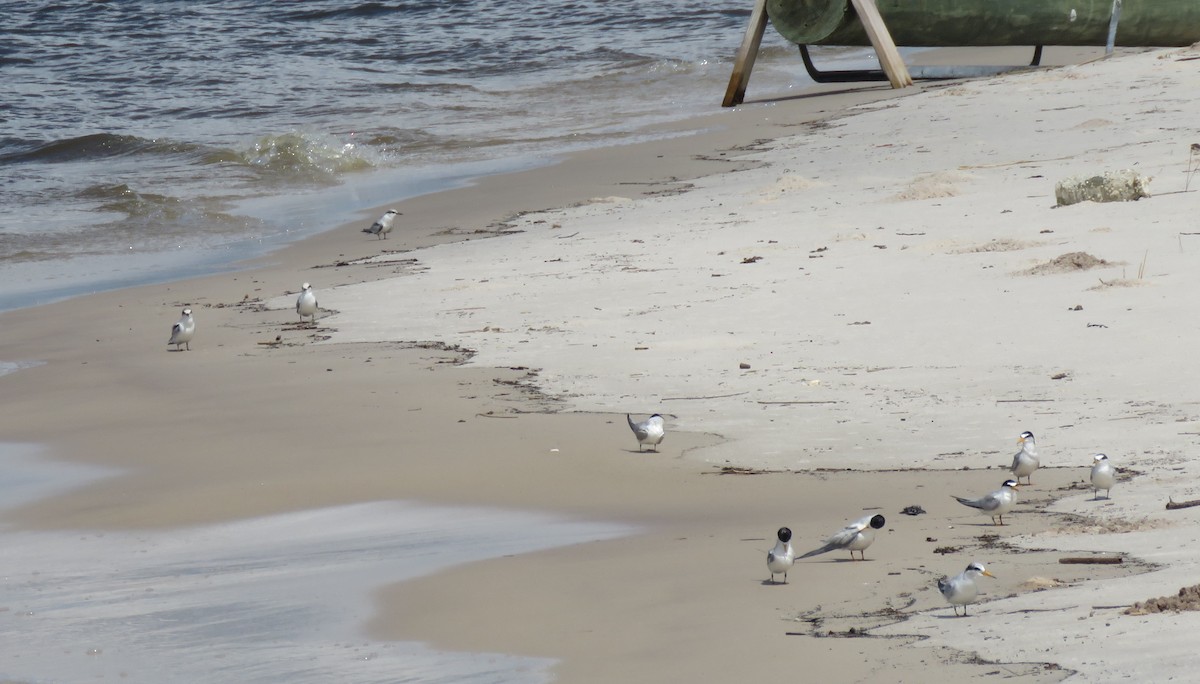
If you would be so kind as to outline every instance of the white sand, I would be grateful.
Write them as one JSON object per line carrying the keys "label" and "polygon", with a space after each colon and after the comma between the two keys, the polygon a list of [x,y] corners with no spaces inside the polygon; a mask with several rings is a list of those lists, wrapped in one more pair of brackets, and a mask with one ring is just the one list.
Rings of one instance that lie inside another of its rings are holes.
{"label": "white sand", "polygon": [[[397,277],[322,291],[321,305],[339,312],[322,323],[338,329],[331,341],[433,340],[477,349],[474,365],[536,367],[541,387],[576,410],[670,414],[668,429],[719,433],[729,440],[688,455],[705,461],[780,469],[1005,466],[1022,429],[1037,433],[1044,466],[1087,466],[1095,450],[1146,475],[1114,487],[1112,503],[1069,498],[1062,508],[1100,514],[1131,533],[1022,539],[1022,544],[1063,549],[1112,549],[1171,566],[1162,572],[992,602],[961,622],[934,611],[893,629],[998,659],[1055,661],[1079,670],[1087,681],[1105,681],[1118,672],[1155,680],[1191,677],[1199,659],[1190,640],[1200,615],[1126,617],[1091,606],[1126,604],[1193,584],[1200,553],[1192,528],[1200,509],[1162,513],[1167,494],[1194,499],[1199,386],[1187,371],[1200,329],[1194,293],[1200,288],[1200,177],[1188,184],[1189,145],[1200,141],[1196,117],[1200,78],[1196,50],[1171,50],[951,86],[927,85],[919,95],[858,107],[857,114],[782,139],[751,155],[762,167],[702,179],[688,192],[645,199],[606,198],[578,208],[526,215],[512,224],[521,234],[425,249]],[[1062,178],[1128,168],[1152,177],[1150,200],[1054,208],[1054,184]],[[1027,270],[1075,251],[1109,262],[1087,271],[1027,275]],[[1100,636],[1104,651],[1079,648]],[[281,297],[270,305],[287,309],[294,299]],[[1143,518],[1170,521],[1136,529]],[[1062,612],[1013,612],[1063,606]]]}
{"label": "white sand", "polygon": [[[1191,302],[1181,296],[1200,276],[1190,265],[1200,244],[1190,245],[1196,195],[1168,193],[1184,187],[1196,70],[1164,52],[937,89],[918,96],[866,106],[831,126],[776,142],[760,169],[702,179],[692,192],[636,202],[610,198],[582,208],[526,216],[515,226],[526,232],[497,241],[452,244],[421,252],[402,277],[328,291],[321,303],[340,312],[326,322],[340,330],[331,341],[438,340],[475,349],[480,366],[530,365],[541,369],[541,386],[579,410],[675,413],[674,429],[717,432],[734,440],[700,454],[709,460],[779,468],[826,466],[887,467],[979,465],[979,451],[1007,450],[1023,428],[1037,432],[1051,464],[1084,464],[1088,451],[1135,449],[1175,437],[1175,422],[1200,391],[1163,358],[1179,357],[1192,345]],[[1152,199],[1135,203],[1054,207],[1053,184],[1064,176],[1130,167],[1154,177]],[[1093,254],[1111,265],[1075,274],[1027,276],[1018,272],[1075,250]],[[1085,109],[1079,99],[1097,89],[1139,94]],[[1110,422],[1146,412],[1159,417],[1157,426]]]}

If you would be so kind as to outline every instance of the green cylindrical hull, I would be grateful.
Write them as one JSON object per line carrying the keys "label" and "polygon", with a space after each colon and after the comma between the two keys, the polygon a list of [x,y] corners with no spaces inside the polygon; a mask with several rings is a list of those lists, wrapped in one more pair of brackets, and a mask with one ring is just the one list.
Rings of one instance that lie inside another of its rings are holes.
{"label": "green cylindrical hull", "polygon": [[[896,45],[926,47],[1036,45],[1104,46],[1107,42],[1113,5],[1112,0],[876,0],[879,11]],[[767,14],[778,32],[786,39],[800,45],[870,45],[867,36],[849,0],[767,0]],[[1116,39],[1117,46],[1142,47],[1184,46],[1200,41],[1200,0],[1123,0]]]}

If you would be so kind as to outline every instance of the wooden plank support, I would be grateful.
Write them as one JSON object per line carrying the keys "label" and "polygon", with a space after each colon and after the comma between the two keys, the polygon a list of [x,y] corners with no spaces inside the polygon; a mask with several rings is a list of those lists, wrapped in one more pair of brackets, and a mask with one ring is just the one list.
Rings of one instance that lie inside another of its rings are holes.
{"label": "wooden plank support", "polygon": [[1059,564],[1091,564],[1112,565],[1123,564],[1123,557],[1065,557],[1059,559]]}
{"label": "wooden plank support", "polygon": [[751,13],[749,24],[745,35],[736,57],[733,70],[722,105],[724,107],[730,107],[738,105],[743,102],[750,75],[756,59],[767,24],[766,0],[755,0],[755,5]]}
{"label": "wooden plank support", "polygon": [[1113,0],[1110,23],[1106,45],[1106,50],[1105,55],[1107,56],[1113,53],[1115,46],[1117,30],[1122,7],[1122,0]]}
{"label": "wooden plank support", "polygon": [[881,66],[893,88],[897,89],[913,85],[913,81],[881,16],[873,0],[852,0],[852,4],[877,54]]}

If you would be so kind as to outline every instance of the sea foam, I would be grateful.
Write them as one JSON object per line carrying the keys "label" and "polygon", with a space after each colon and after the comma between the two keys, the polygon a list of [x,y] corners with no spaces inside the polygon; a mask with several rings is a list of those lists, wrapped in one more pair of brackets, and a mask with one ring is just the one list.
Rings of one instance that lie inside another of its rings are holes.
{"label": "sea foam", "polygon": [[[452,565],[628,534],[625,526],[574,521],[544,515],[477,508],[443,508],[400,502],[375,502],[272,516],[223,524],[153,532],[75,531],[58,532],[0,531],[0,543],[8,550],[0,591],[0,681],[82,681],[100,679],[125,682],[202,681],[279,683],[476,682],[521,684],[546,681],[552,661],[495,654],[442,653],[417,643],[372,641],[362,634],[363,624],[376,613],[370,597],[384,585],[432,573]],[[0,501],[20,485],[0,479]],[[0,454],[12,455],[22,449],[4,449]]]}

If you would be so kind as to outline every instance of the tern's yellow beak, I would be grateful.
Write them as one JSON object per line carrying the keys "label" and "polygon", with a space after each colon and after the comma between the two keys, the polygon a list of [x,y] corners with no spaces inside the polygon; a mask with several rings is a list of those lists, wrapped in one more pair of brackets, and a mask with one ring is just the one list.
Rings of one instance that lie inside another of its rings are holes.
{"label": "tern's yellow beak", "polygon": [[987,576],[992,578],[996,578],[997,577],[985,569],[982,573],[982,575]]}

